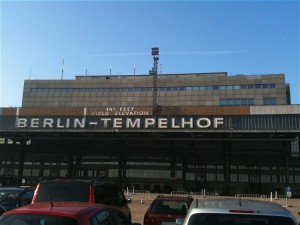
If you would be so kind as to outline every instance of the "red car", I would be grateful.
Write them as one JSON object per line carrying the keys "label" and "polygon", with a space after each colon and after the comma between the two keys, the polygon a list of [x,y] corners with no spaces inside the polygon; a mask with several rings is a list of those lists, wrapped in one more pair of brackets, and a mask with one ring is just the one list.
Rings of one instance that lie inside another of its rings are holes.
{"label": "red car", "polygon": [[73,202],[77,202],[98,203],[106,205],[109,207],[113,207],[117,210],[121,211],[131,221],[131,213],[130,209],[127,204],[131,202],[131,199],[126,199],[122,190],[116,183],[111,182],[103,180],[80,180],[58,179],[53,180],[44,180],[39,183],[35,191],[32,201],[32,203],[58,202],[62,201]]}
{"label": "red car", "polygon": [[166,197],[159,195],[151,204],[144,216],[144,225],[171,225],[175,224],[177,218],[183,218],[186,216],[188,209],[192,203],[193,199],[192,197],[174,197],[172,196]]}
{"label": "red car", "polygon": [[101,224],[118,225],[133,225],[124,214],[117,210],[106,206],[106,205],[99,204],[67,202],[56,202],[54,203],[40,203],[30,204],[26,206],[15,209],[5,213],[0,218],[0,225],[14,225],[16,224],[21,225],[97,225]]}

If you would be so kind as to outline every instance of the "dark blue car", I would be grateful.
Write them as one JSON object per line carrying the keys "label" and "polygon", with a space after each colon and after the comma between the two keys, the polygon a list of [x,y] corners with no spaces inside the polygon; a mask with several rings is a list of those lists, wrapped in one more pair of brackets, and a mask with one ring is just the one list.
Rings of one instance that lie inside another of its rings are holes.
{"label": "dark blue car", "polygon": [[31,187],[0,187],[0,215],[1,215],[5,212],[18,207],[26,205],[31,203],[34,192],[35,189]]}

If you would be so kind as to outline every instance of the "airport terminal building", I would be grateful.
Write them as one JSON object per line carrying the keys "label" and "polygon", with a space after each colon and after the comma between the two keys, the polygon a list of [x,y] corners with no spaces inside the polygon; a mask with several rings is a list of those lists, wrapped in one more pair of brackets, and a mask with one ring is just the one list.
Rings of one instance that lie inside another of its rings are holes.
{"label": "airport terminal building", "polygon": [[12,183],[34,185],[40,179],[49,177],[66,178],[82,178],[86,179],[102,177],[119,182],[122,187],[161,192],[165,191],[180,190],[199,192],[203,189],[224,194],[247,193],[269,193],[274,190],[282,194],[287,186],[291,186],[294,192],[300,192],[300,158],[299,147],[300,125],[300,105],[291,105],[289,85],[285,81],[285,74],[240,75],[230,76],[225,72],[207,73],[139,75],[77,76],[71,80],[25,80],[24,85],[22,107],[16,108],[0,108],[0,177],[3,184]]}

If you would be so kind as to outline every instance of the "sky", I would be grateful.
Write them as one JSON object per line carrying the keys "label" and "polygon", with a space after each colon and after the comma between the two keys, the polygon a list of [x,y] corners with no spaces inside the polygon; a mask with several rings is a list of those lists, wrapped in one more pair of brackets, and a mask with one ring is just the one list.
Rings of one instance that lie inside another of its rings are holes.
{"label": "sky", "polygon": [[75,79],[75,75],[109,75],[130,75],[134,73],[138,75],[148,74],[153,65],[153,59],[151,53],[151,47],[159,47],[159,74],[226,72],[231,76],[239,74],[251,75],[270,74],[286,74],[286,83],[290,83],[292,104],[300,104],[300,56],[300,39],[299,35],[300,25],[300,8],[298,0],[290,1],[262,1],[256,0],[224,1],[185,1],[181,0],[123,1],[10,1],[0,0],[1,50],[0,107],[21,107],[24,81],[30,79]]}

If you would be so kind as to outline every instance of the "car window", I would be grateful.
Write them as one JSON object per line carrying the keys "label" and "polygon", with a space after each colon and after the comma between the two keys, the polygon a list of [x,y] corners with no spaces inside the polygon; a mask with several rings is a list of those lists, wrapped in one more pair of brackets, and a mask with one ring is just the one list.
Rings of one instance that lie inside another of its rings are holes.
{"label": "car window", "polygon": [[188,221],[188,225],[295,225],[295,224],[292,219],[288,218],[289,217],[272,216],[250,215],[252,214],[246,215],[221,214],[209,213],[199,213],[197,214],[193,214]]}
{"label": "car window", "polygon": [[111,214],[115,221],[117,225],[132,225],[131,223],[125,215],[119,211],[111,211]]}
{"label": "car window", "polygon": [[100,203],[108,205],[121,204],[126,204],[127,202],[125,198],[123,193],[121,191],[116,185],[110,184],[100,184],[102,185],[97,185],[93,188],[95,188],[95,196],[96,194],[95,201],[96,203]]}
{"label": "car window", "polygon": [[15,205],[17,203],[19,196],[19,195],[21,191],[19,190],[4,190],[0,192],[0,204],[4,206],[8,206]]}
{"label": "car window", "polygon": [[[89,202],[90,190],[90,185],[87,183],[40,183],[38,191],[35,202],[39,202],[60,201],[70,201],[85,202]],[[49,195],[51,195],[51,199],[50,197]]]}
{"label": "car window", "polygon": [[98,213],[94,216],[91,218],[92,224],[93,225],[132,225],[130,221],[128,219],[124,214],[117,210],[109,209],[110,210],[105,210]]}
{"label": "car window", "polygon": [[0,216],[4,213],[7,211],[1,206],[0,207]]}
{"label": "car window", "polygon": [[94,216],[93,217],[91,220],[92,220],[92,225],[114,225],[113,221],[108,211],[107,210],[103,210],[105,211],[102,211],[98,213]]}
{"label": "car window", "polygon": [[27,191],[22,194],[20,198],[20,202],[21,206],[24,205],[30,204],[33,196],[33,190],[31,191]]}
{"label": "car window", "polygon": [[78,223],[75,219],[59,216],[43,215],[27,214],[21,214],[19,215],[13,214],[9,215],[5,215],[0,218],[0,224],[3,225],[78,225]]}
{"label": "car window", "polygon": [[159,213],[178,214],[186,214],[189,206],[188,207],[188,202],[184,201],[163,200],[157,200],[153,205],[151,211],[155,213]]}

